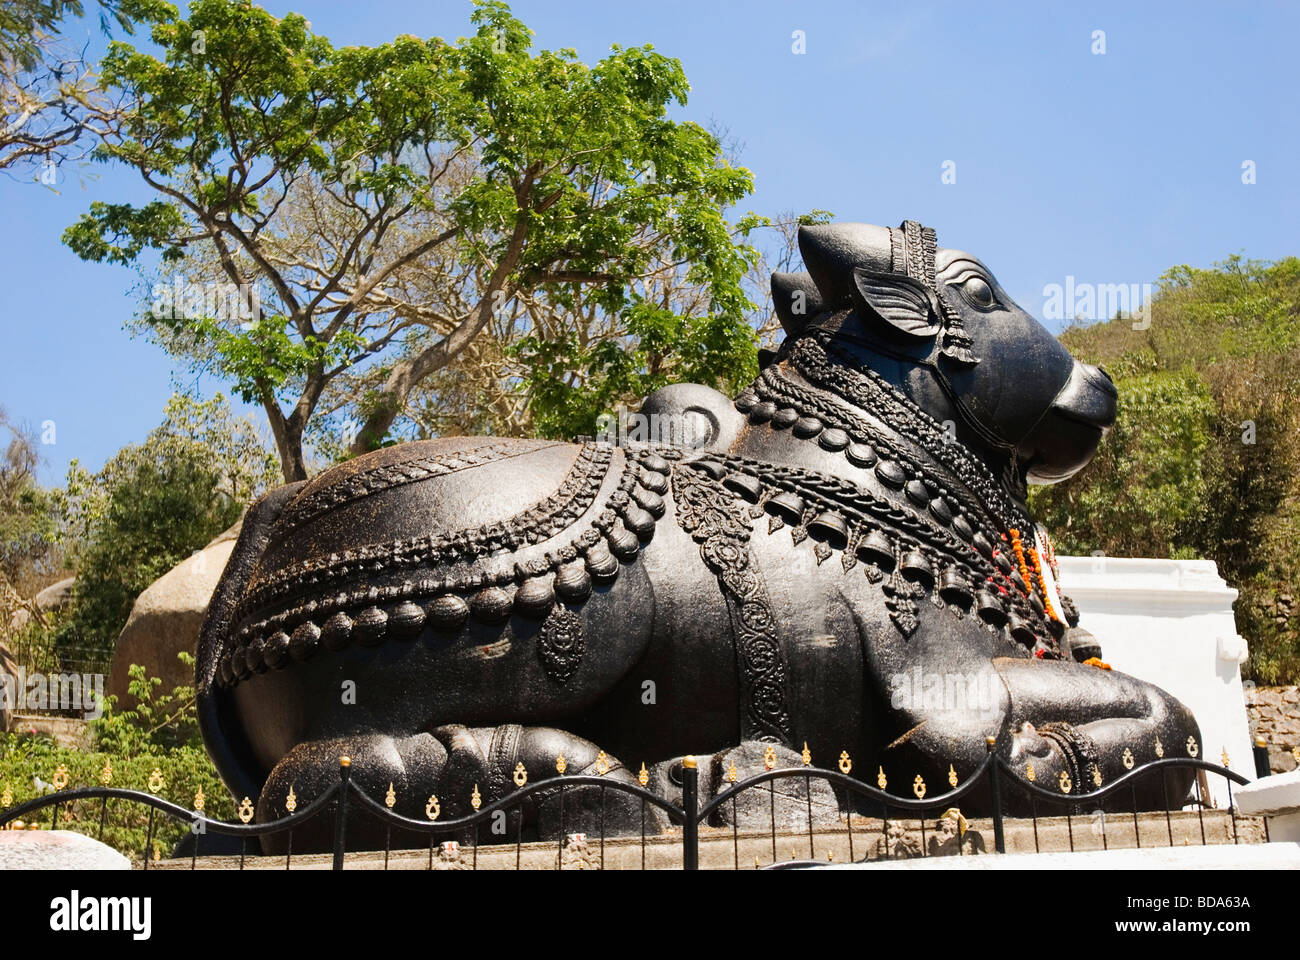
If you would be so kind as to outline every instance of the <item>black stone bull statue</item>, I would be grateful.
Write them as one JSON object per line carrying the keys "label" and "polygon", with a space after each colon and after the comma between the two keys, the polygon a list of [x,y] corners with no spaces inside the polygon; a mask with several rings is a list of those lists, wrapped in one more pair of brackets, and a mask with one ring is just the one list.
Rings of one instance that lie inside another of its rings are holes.
{"label": "black stone bull statue", "polygon": [[[775,305],[787,338],[735,400],[700,385],[669,386],[648,398],[641,413],[695,425],[695,445],[445,437],[382,449],[268,494],[252,507],[206,617],[196,665],[200,720],[208,750],[233,793],[258,799],[259,820],[278,818],[291,786],[304,803],[336,780],[339,755],[351,755],[354,781],[377,798],[394,785],[399,811],[421,819],[426,798],[438,795],[446,817],[466,813],[474,784],[486,803],[513,790],[512,774],[521,762],[533,780],[553,775],[561,753],[571,773],[599,769],[627,781],[644,761],[657,789],[671,796],[677,760],[701,754],[704,790],[718,790],[737,758],[748,774],[768,744],[807,749],[826,766],[847,750],[860,769],[895,771],[902,782],[966,777],[984,760],[989,735],[1019,770],[1033,763],[1039,783],[1107,781],[1200,733],[1190,711],[1160,688],[1102,666],[1072,604],[1056,590],[1050,543],[1026,512],[1026,482],[1058,482],[1084,467],[1115,417],[1117,392],[1104,371],[1079,362],[1007,295],[984,265],[964,252],[937,248],[933,231],[909,220],[898,228],[853,224],[803,227],[798,238],[808,274],[774,276]],[[1139,785],[1138,803],[1150,807],[1187,795],[1191,772]],[[558,830],[544,799],[519,815],[541,835]]]}

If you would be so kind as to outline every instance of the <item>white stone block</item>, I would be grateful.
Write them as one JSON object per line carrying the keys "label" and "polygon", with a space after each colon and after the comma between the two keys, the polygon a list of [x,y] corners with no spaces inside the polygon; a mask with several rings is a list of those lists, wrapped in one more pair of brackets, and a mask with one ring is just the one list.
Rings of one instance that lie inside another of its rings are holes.
{"label": "white stone block", "polygon": [[[1218,764],[1226,751],[1232,769],[1253,780],[1254,766],[1240,667],[1248,655],[1246,642],[1237,632],[1232,607],[1238,593],[1219,576],[1214,561],[1076,556],[1058,556],[1061,590],[1075,601],[1081,613],[1080,626],[1099,638],[1103,660],[1116,669],[1156,684],[1190,707],[1203,733],[1197,751],[1200,758]],[[1228,805],[1228,789],[1222,777],[1206,775],[1212,800],[1220,809]],[[1165,756],[1187,756],[1185,744],[1168,744]]]}
{"label": "white stone block", "polygon": [[1268,823],[1268,833],[1270,842],[1300,842],[1300,769],[1289,773],[1267,777],[1236,789],[1235,796],[1239,810],[1244,814],[1254,816],[1266,816]]}

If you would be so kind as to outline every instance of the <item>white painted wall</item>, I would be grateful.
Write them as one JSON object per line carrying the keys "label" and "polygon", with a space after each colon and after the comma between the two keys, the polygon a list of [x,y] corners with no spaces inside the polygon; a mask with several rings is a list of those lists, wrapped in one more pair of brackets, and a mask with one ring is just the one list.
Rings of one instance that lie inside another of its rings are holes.
{"label": "white painted wall", "polygon": [[[1061,592],[1073,598],[1081,612],[1080,626],[1094,634],[1102,645],[1102,659],[1112,667],[1158,685],[1189,706],[1202,730],[1200,757],[1219,764],[1225,749],[1232,769],[1254,780],[1254,769],[1240,669],[1247,656],[1246,641],[1237,634],[1232,605],[1238,594],[1219,576],[1214,561],[1058,556]],[[1215,806],[1227,806],[1227,791],[1222,777],[1207,775]],[[1167,756],[1186,755],[1185,744],[1167,745]]]}

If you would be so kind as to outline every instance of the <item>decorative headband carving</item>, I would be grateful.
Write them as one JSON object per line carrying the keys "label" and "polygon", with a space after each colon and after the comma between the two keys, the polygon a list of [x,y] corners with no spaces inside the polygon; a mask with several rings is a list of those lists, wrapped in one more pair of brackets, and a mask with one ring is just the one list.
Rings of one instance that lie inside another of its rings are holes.
{"label": "decorative headband carving", "polygon": [[934,296],[944,331],[941,353],[956,362],[972,365],[980,362],[970,351],[972,341],[965,331],[959,314],[947,305],[938,288],[935,263],[937,244],[936,231],[913,220],[906,220],[897,228],[889,228],[891,247],[891,272],[904,275],[924,285]]}

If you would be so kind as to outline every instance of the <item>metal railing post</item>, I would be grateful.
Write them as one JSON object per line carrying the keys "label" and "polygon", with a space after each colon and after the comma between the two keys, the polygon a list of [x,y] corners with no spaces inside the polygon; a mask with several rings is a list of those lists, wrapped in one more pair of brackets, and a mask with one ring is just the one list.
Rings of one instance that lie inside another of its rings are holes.
{"label": "metal railing post", "polygon": [[[1004,830],[999,766],[1000,762],[996,756],[992,756],[989,766],[993,826],[996,852],[1002,855],[1006,853]],[[986,739],[986,747],[989,754],[994,754],[996,749],[996,737],[989,735]]]}
{"label": "metal railing post", "polygon": [[1254,743],[1253,752],[1256,775],[1257,779],[1272,775],[1267,743],[1264,737],[1256,736]]}
{"label": "metal railing post", "polygon": [[682,796],[684,816],[683,821],[683,869],[688,870],[698,870],[699,851],[698,846],[698,770],[696,758],[691,754],[683,758],[683,785]]}
{"label": "metal railing post", "polygon": [[339,759],[341,783],[335,820],[334,854],[332,869],[337,872],[343,870],[345,846],[348,797],[350,786],[350,757],[344,756]]}

